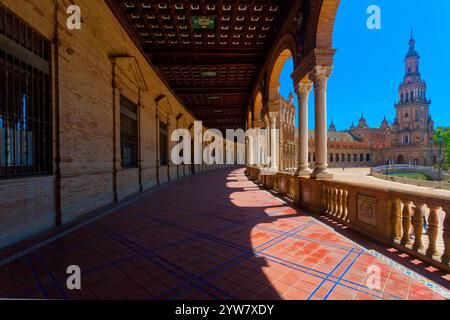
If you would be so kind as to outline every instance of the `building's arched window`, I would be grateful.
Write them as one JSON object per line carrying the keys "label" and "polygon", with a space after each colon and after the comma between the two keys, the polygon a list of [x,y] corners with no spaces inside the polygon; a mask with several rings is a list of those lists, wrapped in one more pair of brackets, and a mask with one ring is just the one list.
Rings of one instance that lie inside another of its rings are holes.
{"label": "building's arched window", "polygon": [[360,157],[360,162],[364,162],[364,156],[361,152],[359,159]]}
{"label": "building's arched window", "polygon": [[347,156],[347,162],[352,162],[352,155],[349,153]]}
{"label": "building's arched window", "polygon": [[366,154],[366,162],[371,162],[371,158],[370,154]]}
{"label": "building's arched window", "polygon": [[409,114],[407,113],[405,113],[404,117],[407,118],[409,118]]}
{"label": "building's arched window", "polygon": [[313,162],[317,161],[316,160],[316,156],[314,152],[313,157]]}
{"label": "building's arched window", "polygon": [[409,136],[405,135],[404,138],[404,142],[405,144],[409,144]]}
{"label": "building's arched window", "polygon": [[331,152],[330,157],[330,161],[331,163],[334,162],[334,156]]}
{"label": "building's arched window", "polygon": [[341,156],[342,162],[346,162],[346,157],[344,153],[342,153],[342,158]]}
{"label": "building's arched window", "polygon": [[336,154],[336,162],[340,162],[340,159],[339,154]]}
{"label": "building's arched window", "polygon": [[353,157],[353,162],[358,162],[358,158],[357,154],[354,154]]}

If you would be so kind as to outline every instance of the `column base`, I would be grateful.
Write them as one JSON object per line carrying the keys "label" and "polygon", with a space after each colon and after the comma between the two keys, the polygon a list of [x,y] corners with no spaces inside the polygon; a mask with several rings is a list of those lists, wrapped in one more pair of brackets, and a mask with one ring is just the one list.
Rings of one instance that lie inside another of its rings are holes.
{"label": "column base", "polygon": [[318,180],[332,180],[333,178],[333,174],[329,173],[320,172],[318,173],[312,173],[311,178],[311,179]]}
{"label": "column base", "polygon": [[308,168],[298,168],[295,174],[296,176],[301,177],[307,176],[311,176],[312,172],[312,170]]}
{"label": "column base", "polygon": [[262,168],[260,172],[261,175],[274,175],[278,173],[279,171],[277,167],[264,167],[266,168]]}
{"label": "column base", "polygon": [[327,167],[316,167],[313,172],[311,176],[311,179],[322,180],[329,180],[333,179],[333,174],[332,174],[328,171]]}

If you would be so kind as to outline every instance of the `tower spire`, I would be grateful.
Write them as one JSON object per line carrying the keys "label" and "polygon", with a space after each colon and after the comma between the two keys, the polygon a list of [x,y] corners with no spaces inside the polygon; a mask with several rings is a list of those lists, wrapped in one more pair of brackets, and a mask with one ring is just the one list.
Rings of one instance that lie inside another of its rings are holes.
{"label": "tower spire", "polygon": [[413,32],[413,28],[411,28],[411,35],[409,43],[410,47],[410,48],[414,48],[415,44],[415,41]]}

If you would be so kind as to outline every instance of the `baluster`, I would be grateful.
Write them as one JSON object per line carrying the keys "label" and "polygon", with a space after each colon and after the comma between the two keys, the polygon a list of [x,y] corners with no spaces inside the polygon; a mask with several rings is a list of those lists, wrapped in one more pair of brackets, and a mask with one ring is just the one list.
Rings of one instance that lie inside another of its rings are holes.
{"label": "baluster", "polygon": [[450,261],[450,205],[446,205],[443,209],[445,212],[445,217],[443,227],[443,234],[444,248],[444,252],[442,256],[442,262],[448,264]]}
{"label": "baluster", "polygon": [[325,208],[325,214],[328,214],[329,212],[329,189],[327,185],[324,185],[324,192]]}
{"label": "baluster", "polygon": [[426,205],[423,203],[416,203],[415,205],[414,214],[412,219],[412,223],[414,227],[414,231],[415,239],[413,246],[414,251],[415,250],[419,250],[423,249],[422,234],[423,236],[423,224],[424,210]]}
{"label": "baluster", "polygon": [[430,207],[430,211],[428,219],[428,226],[427,231],[429,242],[428,249],[427,247],[426,255],[432,257],[438,254],[437,247],[437,240],[439,228],[439,221],[438,216],[440,207],[436,206]]}
{"label": "baluster", "polygon": [[401,236],[401,203],[400,199],[393,199],[392,202],[392,236],[391,241],[396,241],[400,240]]}
{"label": "baluster", "polygon": [[336,216],[336,215],[338,208],[338,201],[337,203],[338,195],[338,189],[334,188],[333,191],[333,206],[332,215],[335,216]]}
{"label": "baluster", "polygon": [[331,186],[329,186],[327,187],[328,191],[327,190],[328,198],[328,210],[327,214],[330,215],[332,212],[332,190]]}
{"label": "baluster", "polygon": [[343,201],[344,191],[341,189],[339,189],[338,192],[338,209],[337,216],[340,220],[342,218],[343,214]]}
{"label": "baluster", "polygon": [[401,239],[401,244],[404,245],[408,245],[412,243],[409,233],[411,228],[411,208],[412,202],[410,201],[405,201],[404,204],[402,215],[402,221],[403,235]]}
{"label": "baluster", "polygon": [[331,215],[333,211],[333,190],[331,186],[329,186],[328,189],[328,193],[329,209],[328,214]]}
{"label": "baluster", "polygon": [[344,190],[343,189],[342,210],[342,216],[341,218],[345,221],[347,221],[348,215],[348,191]]}

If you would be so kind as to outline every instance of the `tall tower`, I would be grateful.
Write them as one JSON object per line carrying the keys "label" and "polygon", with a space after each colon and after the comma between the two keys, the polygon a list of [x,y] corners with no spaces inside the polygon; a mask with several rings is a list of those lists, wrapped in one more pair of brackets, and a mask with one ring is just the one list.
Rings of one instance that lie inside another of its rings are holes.
{"label": "tall tower", "polygon": [[427,97],[427,87],[426,82],[422,80],[419,67],[420,56],[416,50],[415,43],[412,30],[409,45],[409,49],[404,61],[405,65],[405,73],[403,81],[400,85],[398,91],[398,103],[395,104],[396,112],[396,117],[393,127],[392,146],[399,148],[398,162],[425,164],[429,163],[429,150],[434,133],[434,125],[429,110],[431,102]]}
{"label": "tall tower", "polygon": [[421,79],[421,75],[419,69],[419,63],[420,57],[415,48],[415,42],[412,31],[409,43],[409,49],[405,59],[405,75],[403,81],[399,87],[399,102],[395,105],[396,111],[396,119],[395,128],[397,133],[394,145],[408,147],[428,146],[433,133],[434,127],[429,111],[431,101],[427,99],[426,88],[427,90],[426,82]]}

